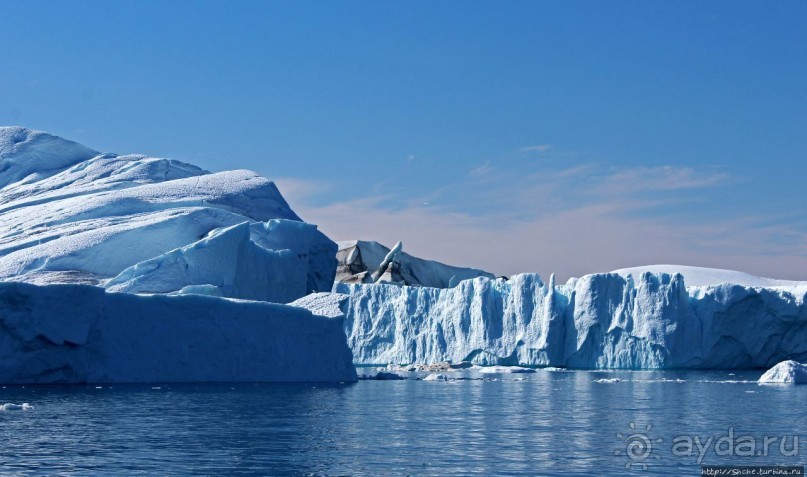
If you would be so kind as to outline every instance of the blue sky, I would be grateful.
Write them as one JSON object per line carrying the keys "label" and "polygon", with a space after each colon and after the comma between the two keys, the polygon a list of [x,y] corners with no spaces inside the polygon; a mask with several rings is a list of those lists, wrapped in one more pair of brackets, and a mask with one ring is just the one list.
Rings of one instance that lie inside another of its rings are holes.
{"label": "blue sky", "polygon": [[296,211],[336,239],[402,240],[409,253],[506,274],[529,271],[567,276],[651,263],[674,263],[737,269],[779,278],[807,279],[807,6],[805,2],[537,2],[55,2],[2,2],[0,82],[0,123],[44,130],[105,151],[143,153],[189,161],[212,170],[250,168],[276,180]]}

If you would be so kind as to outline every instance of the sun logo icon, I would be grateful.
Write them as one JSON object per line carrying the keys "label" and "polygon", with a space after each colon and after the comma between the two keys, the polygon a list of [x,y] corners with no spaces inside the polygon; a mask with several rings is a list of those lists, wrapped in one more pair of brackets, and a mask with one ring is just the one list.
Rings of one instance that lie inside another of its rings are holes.
{"label": "sun logo icon", "polygon": [[630,422],[629,426],[630,430],[627,434],[617,433],[617,437],[623,440],[625,444],[624,448],[614,450],[614,455],[625,455],[629,458],[624,468],[629,469],[634,467],[646,471],[648,467],[648,462],[651,458],[657,460],[661,459],[658,455],[653,453],[653,443],[657,444],[664,441],[660,438],[653,439],[648,435],[652,430],[652,425],[647,424],[644,431],[637,431],[635,422]]}

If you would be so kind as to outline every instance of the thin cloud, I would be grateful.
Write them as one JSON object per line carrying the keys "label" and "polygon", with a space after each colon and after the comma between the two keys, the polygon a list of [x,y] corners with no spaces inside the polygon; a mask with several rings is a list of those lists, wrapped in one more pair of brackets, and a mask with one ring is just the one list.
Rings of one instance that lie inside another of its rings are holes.
{"label": "thin cloud", "polygon": [[549,151],[553,148],[551,144],[540,144],[538,145],[526,146],[519,148],[519,152],[528,153],[534,152],[535,153],[544,153]]}
{"label": "thin cloud", "polygon": [[490,175],[494,170],[494,169],[491,165],[490,161],[487,161],[482,164],[472,168],[468,173],[468,177],[482,177]]}
{"label": "thin cloud", "polygon": [[623,192],[632,192],[658,190],[666,191],[707,188],[723,184],[731,178],[729,174],[722,172],[711,172],[697,171],[690,167],[668,166],[655,167],[639,167],[617,171],[604,178],[603,186],[611,190]]}

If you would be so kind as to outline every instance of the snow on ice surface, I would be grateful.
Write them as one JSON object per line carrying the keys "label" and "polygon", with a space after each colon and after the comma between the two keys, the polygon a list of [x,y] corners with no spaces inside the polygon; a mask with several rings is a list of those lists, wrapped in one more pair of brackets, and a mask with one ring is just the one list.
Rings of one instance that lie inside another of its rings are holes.
{"label": "snow on ice surface", "polygon": [[[232,279],[225,283],[198,283],[199,277],[217,272],[200,261],[187,278],[198,279],[154,288],[154,292],[177,292],[188,286],[218,286],[225,296],[283,300],[289,301],[311,292],[328,290],[333,282],[336,245],[313,227],[286,227],[280,233],[258,233],[273,219],[301,222],[272,182],[250,171],[238,170],[211,174],[195,166],[172,160],[133,155],[100,154],[70,141],[22,128],[0,128],[0,280],[39,283],[103,283],[140,264],[155,266],[155,261],[176,259],[178,252],[170,252],[198,243],[213,230],[230,227],[246,222],[250,223],[252,244],[240,243],[254,253],[248,256],[291,255],[296,257],[276,261],[272,279],[264,279],[264,283],[295,282],[284,291],[256,293],[257,284],[250,289],[241,289]],[[153,273],[148,277],[139,277],[142,282],[161,282]],[[243,268],[247,264],[239,263],[233,269]]]}
{"label": "snow on ice surface", "polygon": [[759,380],[759,383],[792,384],[807,384],[807,365],[799,363],[795,361],[789,360],[780,363],[773,367],[762,375]]}
{"label": "snow on ice surface", "polygon": [[334,318],[340,317],[344,319],[344,308],[348,300],[348,296],[335,293],[314,293],[301,298],[289,303],[289,306],[304,308],[319,316],[324,316]]}
{"label": "snow on ice surface", "polygon": [[260,382],[267,381],[332,382],[353,381],[357,379],[351,353],[346,344],[341,320],[314,315],[306,310],[285,305],[193,295],[176,296],[111,293],[95,286],[79,285],[58,285],[38,286],[21,283],[0,283],[0,383],[200,382]]}
{"label": "snow on ice surface", "polygon": [[807,286],[807,282],[790,281],[765,278],[738,271],[677,265],[650,265],[638,267],[621,269],[613,272],[625,277],[631,275],[635,278],[646,272],[657,274],[665,273],[671,275],[679,273],[684,276],[684,281],[688,287],[697,287],[718,285],[727,283],[747,287],[780,287]]}
{"label": "snow on ice surface", "polygon": [[65,168],[97,155],[97,152],[79,144],[42,132],[34,131],[19,127],[0,127],[0,188],[19,181],[25,182],[37,180],[46,177]]}

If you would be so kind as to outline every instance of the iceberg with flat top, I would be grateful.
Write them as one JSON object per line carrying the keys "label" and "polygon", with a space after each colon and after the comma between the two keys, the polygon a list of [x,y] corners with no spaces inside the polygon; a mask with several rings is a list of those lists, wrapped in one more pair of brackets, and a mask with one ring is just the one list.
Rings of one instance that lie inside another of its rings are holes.
{"label": "iceberg with flat top", "polygon": [[0,382],[33,383],[204,381],[355,381],[357,377],[343,332],[343,315],[317,316],[303,308],[281,305],[331,288],[335,274],[337,245],[311,224],[305,223],[296,215],[271,181],[253,172],[241,170],[212,173],[179,161],[138,155],[105,154],[46,133],[13,127],[0,129]]}
{"label": "iceberg with flat top", "polygon": [[[453,288],[414,287],[385,284],[335,283],[333,292],[348,296],[345,328],[356,363],[373,365],[470,361],[482,365],[509,365],[546,366],[591,369],[730,368],[767,368],[785,359],[807,359],[807,282],[775,281],[727,271],[686,267],[663,266],[664,271],[651,267],[588,275],[556,285],[553,275],[547,284],[536,274],[513,275],[509,280],[482,277],[463,281]],[[742,284],[720,283],[726,276],[751,280]],[[698,286],[686,286],[687,277],[692,274]]]}

